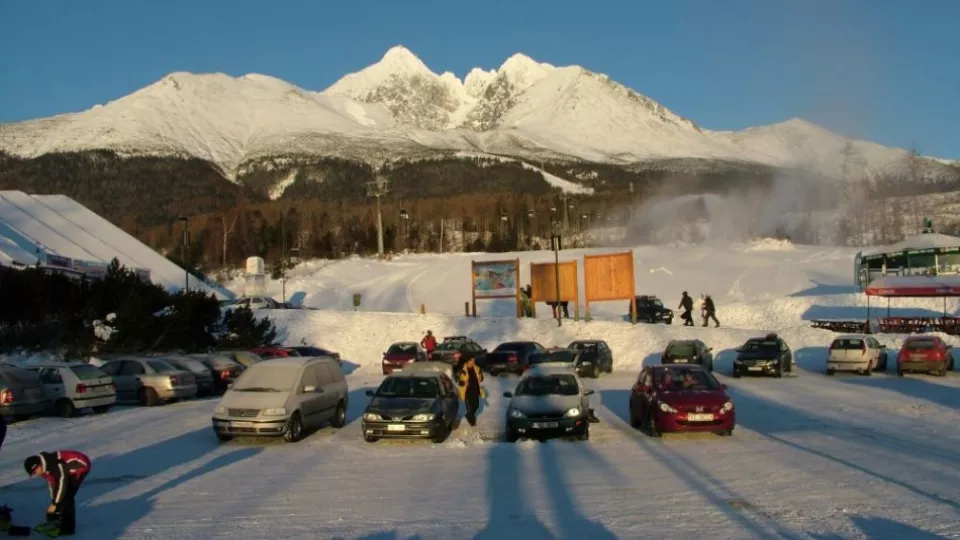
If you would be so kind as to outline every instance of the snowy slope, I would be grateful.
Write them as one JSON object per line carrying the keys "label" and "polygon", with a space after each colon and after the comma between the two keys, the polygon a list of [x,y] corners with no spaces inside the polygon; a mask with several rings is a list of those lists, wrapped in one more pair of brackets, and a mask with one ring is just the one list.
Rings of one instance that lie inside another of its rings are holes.
{"label": "snowy slope", "polygon": [[[387,159],[453,151],[467,151],[527,158],[577,159],[624,164],[666,158],[698,158],[752,162],[785,167],[802,167],[830,177],[840,176],[838,162],[847,161],[849,179],[903,165],[904,151],[844,138],[800,120],[736,132],[715,132],[702,129],[651,99],[580,66],[556,67],[516,53],[495,70],[472,69],[463,80],[451,73],[436,74],[405,47],[392,47],[379,61],[355,73],[350,73],[322,92],[311,92],[269,76],[252,74],[236,78],[222,74],[173,73],[132,94],[83,112],[0,126],[0,150],[29,157],[62,150],[113,149],[123,154],[192,155],[218,164],[227,176],[233,178],[243,163],[256,158],[295,154],[339,156],[379,163]],[[930,176],[947,167],[940,161],[927,162]]]}

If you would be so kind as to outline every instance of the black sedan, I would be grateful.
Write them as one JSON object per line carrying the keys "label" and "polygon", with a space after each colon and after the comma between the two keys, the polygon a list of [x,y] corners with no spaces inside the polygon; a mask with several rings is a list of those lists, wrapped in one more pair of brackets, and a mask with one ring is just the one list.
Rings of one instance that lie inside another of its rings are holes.
{"label": "black sedan", "polygon": [[786,342],[776,334],[769,334],[761,338],[751,338],[742,346],[737,349],[737,356],[734,361],[733,376],[737,378],[745,374],[755,374],[772,375],[778,378],[782,377],[784,373],[793,373],[793,363],[792,352]]}
{"label": "black sedan", "polygon": [[671,340],[666,347],[661,359],[661,364],[665,365],[676,364],[697,364],[703,367],[709,372],[713,371],[713,360],[712,348],[708,347],[700,339],[693,339],[691,340]]}
{"label": "black sedan", "polygon": [[447,375],[437,372],[425,371],[421,372],[397,372],[386,377],[376,391],[367,391],[367,395],[373,397],[362,418],[362,430],[365,442],[375,442],[382,438],[429,439],[436,443],[442,442],[454,428],[459,409],[459,401],[454,384]]}

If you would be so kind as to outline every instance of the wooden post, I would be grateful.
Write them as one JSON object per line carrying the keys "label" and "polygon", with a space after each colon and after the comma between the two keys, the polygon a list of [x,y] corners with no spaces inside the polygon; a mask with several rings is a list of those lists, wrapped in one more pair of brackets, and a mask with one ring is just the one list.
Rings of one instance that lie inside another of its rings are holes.
{"label": "wooden post", "polygon": [[536,303],[533,302],[531,298],[531,314],[532,318],[536,318],[537,317],[536,312]]}
{"label": "wooden post", "polygon": [[579,284],[578,267],[575,260],[574,262],[575,301],[574,314],[574,320],[578,322],[579,320],[579,299],[580,301],[579,292]]}
{"label": "wooden post", "polygon": [[523,318],[523,308],[521,300],[520,262],[518,257],[515,264],[515,286],[516,292],[515,297],[516,315],[518,319]]}
{"label": "wooden post", "polygon": [[465,317],[469,317],[470,315],[470,302],[468,301],[469,302],[465,302]]}
{"label": "wooden post", "polygon": [[590,304],[589,300],[585,300],[585,321],[589,323],[592,319],[590,313]]}
{"label": "wooden post", "polygon": [[472,316],[476,318],[476,293],[475,272],[475,268],[476,264],[475,261],[471,261],[470,284],[471,294]]}
{"label": "wooden post", "polygon": [[475,318],[477,317],[476,301],[475,297],[472,302],[472,309],[471,316]]}
{"label": "wooden post", "polygon": [[423,315],[425,314],[425,304],[421,304],[420,307],[420,314]]}
{"label": "wooden post", "polygon": [[[590,282],[586,275],[586,271],[585,272],[584,279],[585,301],[585,322],[591,322],[590,305],[591,293]],[[584,269],[586,270],[586,260],[587,256],[585,254],[582,259],[583,261]]]}
{"label": "wooden post", "polygon": [[638,321],[638,317],[636,299],[635,294],[630,300],[631,322],[632,324],[636,325]]}

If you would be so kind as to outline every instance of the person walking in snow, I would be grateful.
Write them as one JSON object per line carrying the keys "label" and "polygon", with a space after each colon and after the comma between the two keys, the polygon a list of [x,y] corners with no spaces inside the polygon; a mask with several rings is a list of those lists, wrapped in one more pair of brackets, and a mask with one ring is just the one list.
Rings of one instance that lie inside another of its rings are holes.
{"label": "person walking in snow", "polygon": [[476,417],[482,394],[482,389],[480,384],[484,379],[482,373],[472,357],[464,362],[459,372],[458,383],[460,396],[466,406],[466,412],[465,416],[470,426],[476,426]]}
{"label": "person walking in snow", "polygon": [[703,326],[707,327],[710,319],[714,320],[715,326],[719,328],[720,324],[716,316],[716,308],[713,300],[709,294],[707,294],[704,299],[703,310],[704,314],[703,321]]}
{"label": "person walking in snow", "polygon": [[75,498],[81,485],[91,468],[91,459],[80,452],[69,450],[61,450],[54,452],[45,452],[26,458],[23,464],[28,476],[45,478],[49,486],[51,497],[51,503],[47,509],[47,522],[34,528],[36,532],[53,537],[76,534],[76,505]]}
{"label": "person walking in snow", "polygon": [[677,309],[682,309],[681,315],[681,319],[684,320],[684,326],[695,326],[692,317],[692,313],[694,306],[693,299],[689,296],[687,291],[683,291],[681,301]]}
{"label": "person walking in snow", "polygon": [[433,353],[437,346],[437,342],[436,338],[432,335],[432,330],[427,330],[426,334],[420,343],[422,347],[426,350],[427,358],[430,359]]}

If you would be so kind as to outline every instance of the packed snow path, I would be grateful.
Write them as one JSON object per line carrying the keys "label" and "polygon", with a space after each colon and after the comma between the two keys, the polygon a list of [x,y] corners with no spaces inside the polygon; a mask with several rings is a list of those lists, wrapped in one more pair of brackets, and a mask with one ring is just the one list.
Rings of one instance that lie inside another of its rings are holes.
{"label": "packed snow path", "polygon": [[[602,423],[593,425],[590,442],[499,443],[506,399],[499,396],[514,385],[513,378],[488,379],[489,400],[475,430],[464,423],[439,447],[427,442],[362,442],[359,417],[380,377],[368,373],[350,375],[349,424],[341,430],[325,429],[296,444],[252,440],[218,444],[208,424],[216,400],[194,401],[157,408],[120,408],[104,416],[69,419],[44,418],[12,425],[0,458],[0,502],[14,505],[16,519],[28,523],[41,520],[47,493],[42,481],[24,479],[21,459],[39,450],[78,449],[94,457],[93,470],[80,494],[80,539],[337,538],[492,538],[662,538],[667,539],[824,538],[917,539],[960,536],[960,376],[953,372],[945,378],[888,375],[828,377],[802,362],[797,376],[780,379],[718,377],[729,386],[736,403],[739,427],[731,439],[708,435],[673,435],[656,441],[626,425],[626,407],[635,372],[620,372],[586,383],[598,390],[593,401]],[[720,361],[718,371],[729,371],[729,362]]]}

